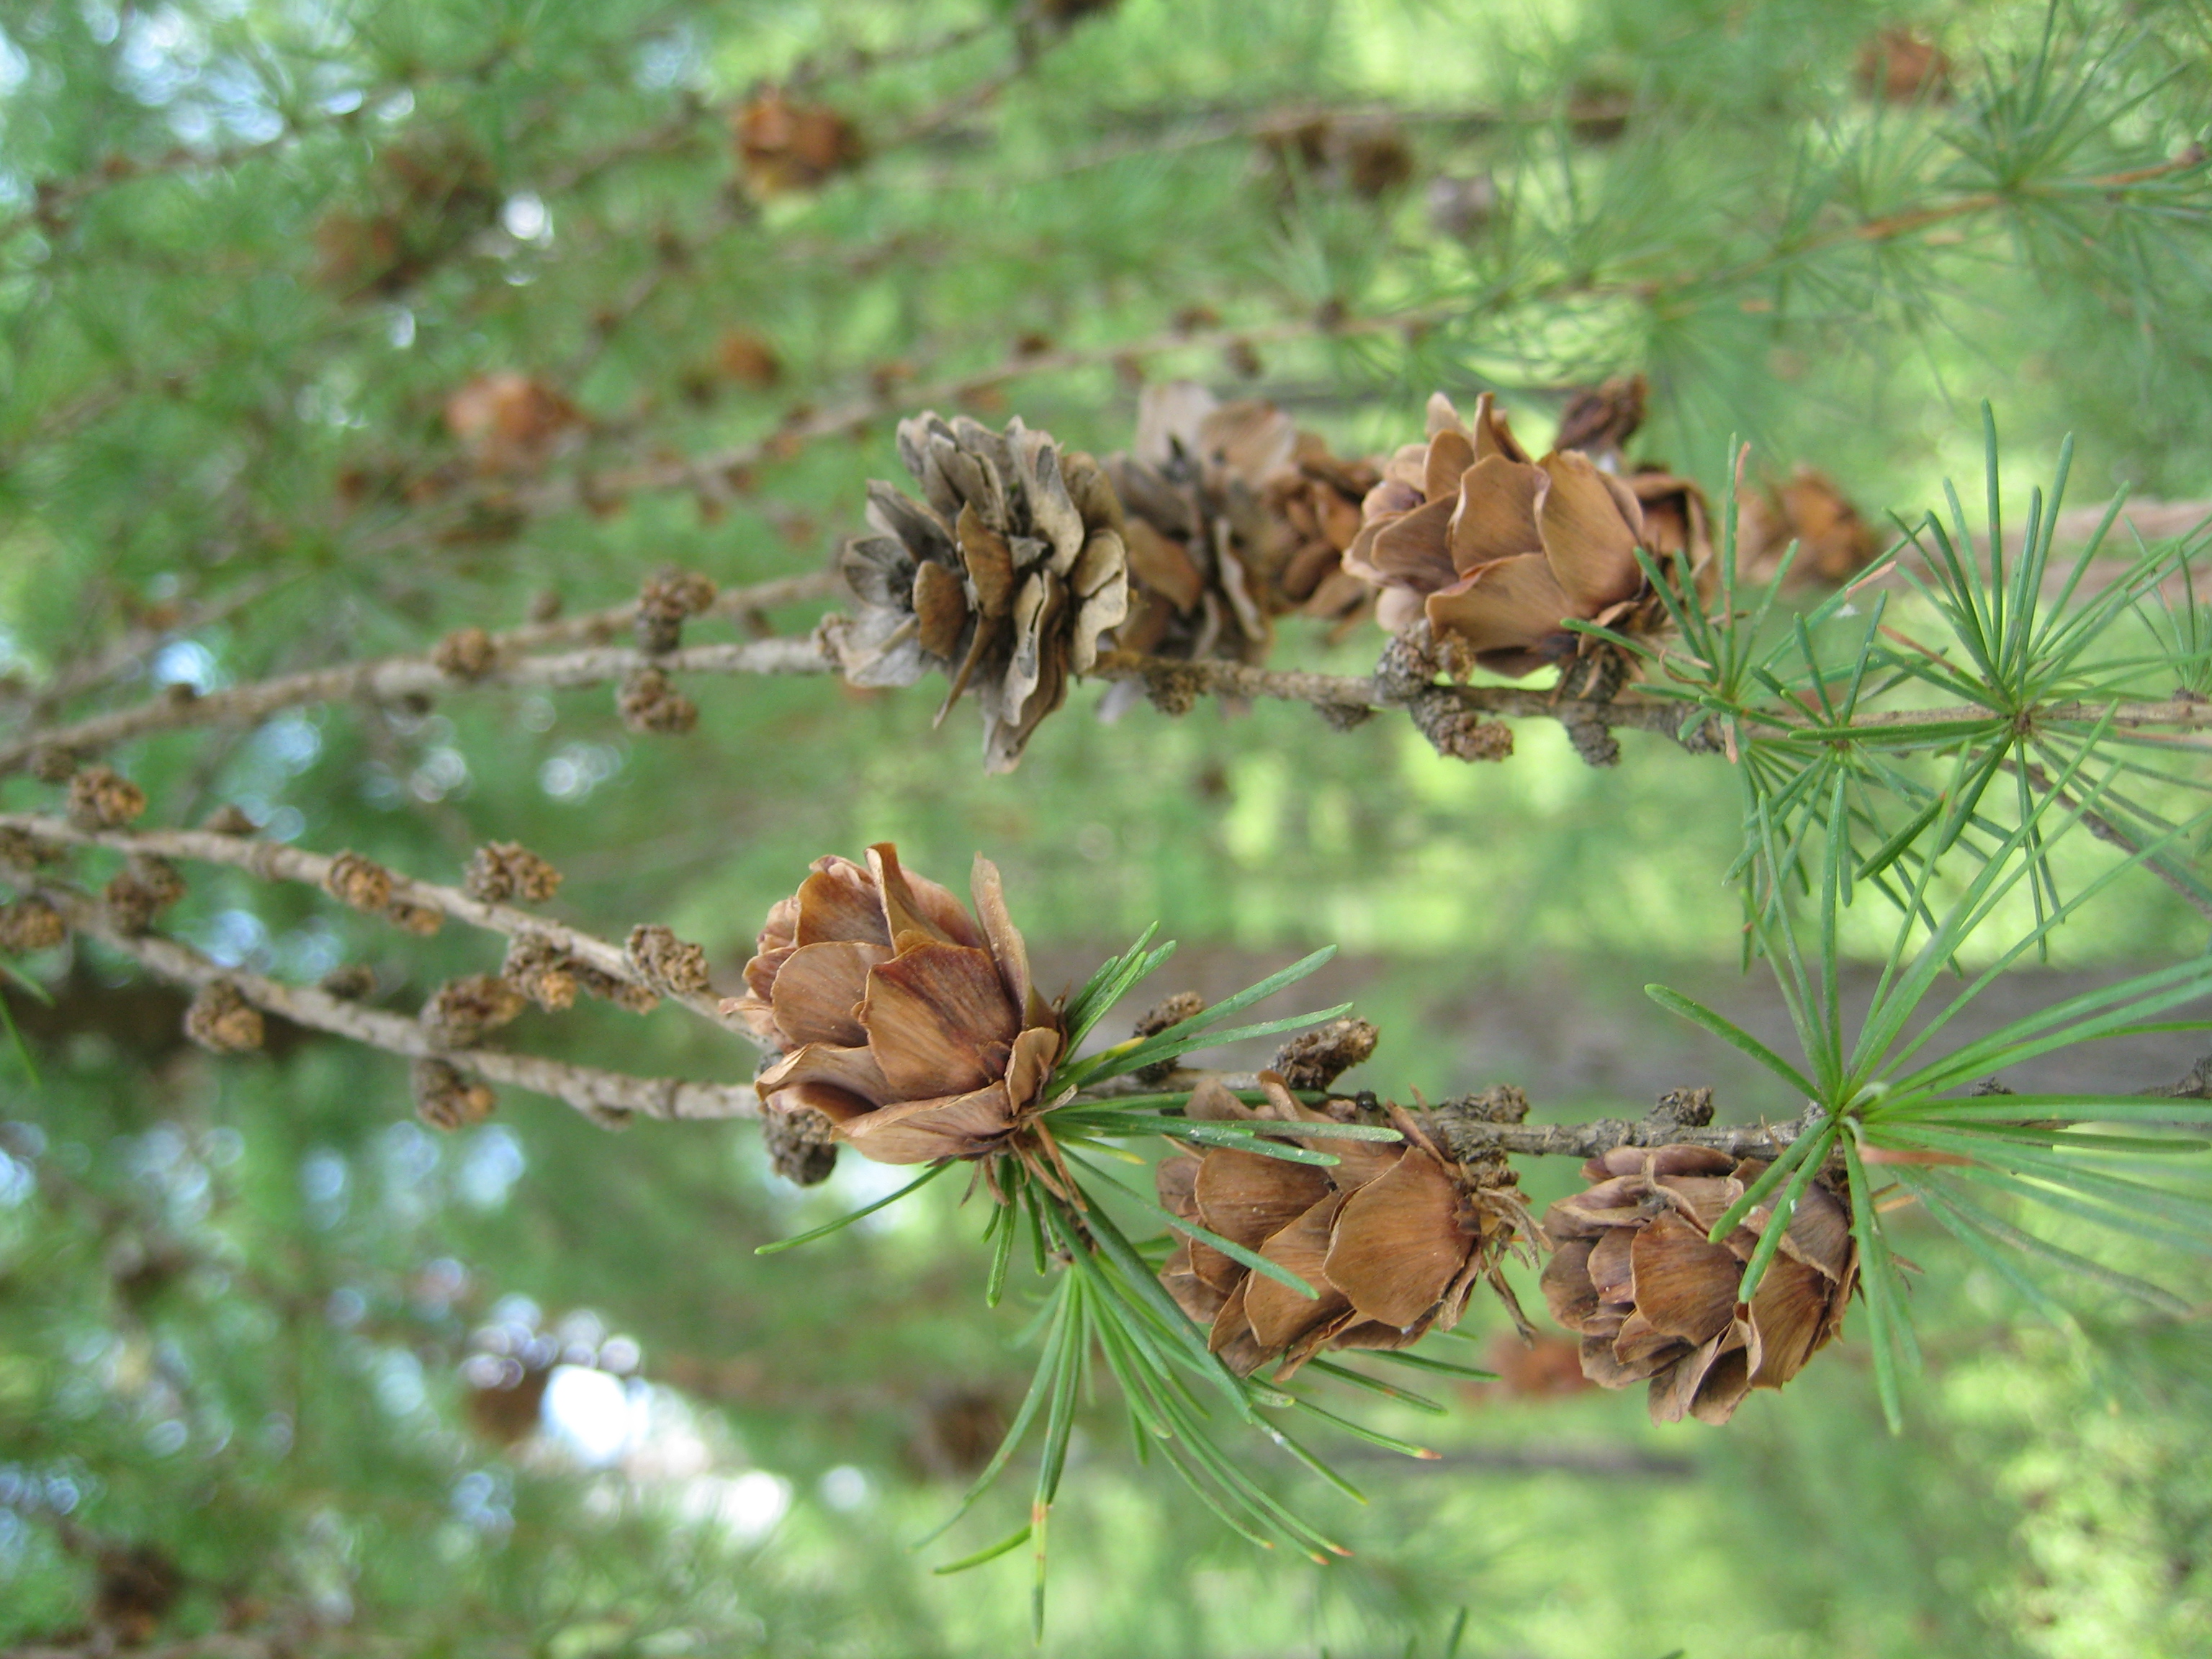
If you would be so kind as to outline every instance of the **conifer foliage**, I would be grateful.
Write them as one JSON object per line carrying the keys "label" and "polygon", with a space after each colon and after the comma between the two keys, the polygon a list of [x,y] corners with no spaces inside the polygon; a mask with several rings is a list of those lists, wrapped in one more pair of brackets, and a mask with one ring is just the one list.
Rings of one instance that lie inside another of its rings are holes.
{"label": "conifer foliage", "polygon": [[[2193,1448],[2148,1478],[2182,1510],[2203,1466],[2201,1334],[2212,1214],[2204,1030],[2212,989],[2212,611],[2199,595],[2212,512],[2212,38],[2190,7],[1565,3],[1513,12],[1351,0],[1277,9],[1141,0],[522,8],[395,0],[294,11],[33,5],[0,39],[0,1640],[31,1651],[979,1652],[1048,1629],[1048,1584],[1119,1607],[1067,1651],[1163,1651],[1145,1608],[1175,1609],[1189,1651],[1676,1639],[1650,1622],[1548,1632],[1504,1575],[1449,1555],[1408,1467],[1489,1454],[1566,1468],[1548,1413],[1582,1411],[1646,1474],[1602,1395],[1630,1389],[1735,1481],[1715,1522],[1832,1498],[1855,1540],[1919,1527],[1989,1578],[1978,1599],[1931,1583],[1905,1635],[2057,1655],[2071,1608],[1990,1542],[1972,1504],[1898,1504],[1893,1470],[1924,1454],[1999,1513],[2014,1445],[1976,1424],[1956,1352],[2003,1349],[2015,1397],[2091,1371],[2149,1395],[2130,1422]],[[1540,914],[1656,964],[1645,1011],[1578,1009],[1694,1068],[1657,1102],[1542,1097],[1449,1060],[1385,972],[1331,963],[1343,941],[1484,994],[1547,950]],[[2149,1653],[2211,1606],[2200,1496],[2137,1552],[2168,1583],[2128,1639]],[[1850,1557],[1817,1595],[1782,1586],[1712,1641],[1898,1598],[1911,1570]],[[1226,1540],[1327,1565],[1348,1593],[1248,1577],[1218,1650],[1191,1638]],[[1618,1598],[1706,1581],[1748,1607],[1745,1547],[1625,1568]],[[1298,958],[1236,985],[1162,932]],[[2039,1456],[2098,1463],[2046,1414],[2021,1432]],[[1728,994],[1683,966],[1722,941],[1745,975]],[[1006,1595],[949,1599],[933,1576],[975,1571]],[[1694,866],[1682,946],[1659,899]]]}

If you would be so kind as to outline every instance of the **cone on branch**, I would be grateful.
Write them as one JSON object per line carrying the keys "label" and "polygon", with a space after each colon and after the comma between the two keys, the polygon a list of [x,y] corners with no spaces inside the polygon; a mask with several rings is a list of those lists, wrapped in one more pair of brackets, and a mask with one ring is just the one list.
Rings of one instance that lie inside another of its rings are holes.
{"label": "cone on branch", "polygon": [[866,148],[857,128],[842,114],[827,106],[793,101],[779,88],[770,86],[736,109],[732,118],[732,134],[744,175],[753,193],[761,198],[817,189],[838,172],[857,167],[866,157]]}
{"label": "cone on branch", "polygon": [[497,647],[488,631],[479,626],[471,625],[452,631],[441,639],[431,653],[434,665],[449,678],[465,682],[481,679],[497,665]]}
{"label": "cone on branch", "polygon": [[125,827],[145,811],[148,799],[141,788],[109,767],[94,765],[70,776],[66,811],[70,823],[83,830],[97,830]]}
{"label": "cone on branch", "polygon": [[632,928],[625,945],[625,955],[643,982],[659,993],[678,996],[705,996],[711,989],[706,953],[702,946],[681,939],[664,925],[641,924]]}
{"label": "cone on branch", "polygon": [[67,921],[45,898],[30,894],[0,905],[0,954],[20,955],[50,949],[62,944],[68,935]]}
{"label": "cone on branch", "polygon": [[443,913],[434,907],[417,904],[395,898],[387,903],[381,913],[383,919],[402,930],[419,938],[433,937],[441,930],[444,921]]}
{"label": "cone on branch", "polygon": [[1873,562],[1883,550],[1883,540],[1826,473],[1801,464],[1784,484],[1766,489],[1745,489],[1739,495],[1738,561],[1747,581],[1771,581],[1791,542],[1799,545],[1787,575],[1790,586],[1841,586]]}
{"label": "cone on branch", "polygon": [[187,1007],[184,1021],[185,1035],[201,1047],[216,1053],[246,1052],[261,1048],[266,1036],[263,1013],[245,998],[236,985],[228,980],[216,979],[200,988]]}
{"label": "cone on branch", "polygon": [[1291,1036],[1279,1048],[1271,1066],[1291,1090],[1327,1091],[1342,1073],[1358,1066],[1370,1058],[1380,1040],[1380,1029],[1369,1021],[1347,1015]]}
{"label": "cone on branch", "polygon": [[116,927],[125,933],[137,935],[149,930],[159,914],[184,898],[187,889],[183,875],[174,864],[157,855],[134,854],[103,888],[103,899]]}
{"label": "cone on branch", "polygon": [[974,915],[945,888],[903,871],[891,844],[872,846],[865,866],[835,855],[821,859],[797,893],[772,908],[745,970],[746,994],[723,1006],[783,1052],[756,1080],[764,1115],[817,1111],[834,1124],[836,1138],[876,1162],[906,1164],[984,1155],[1005,1146],[1035,1109],[1063,1047],[1061,1018],[1032,984],[1024,944],[1006,908],[997,868],[978,855],[973,871]]}
{"label": "cone on branch", "polygon": [[632,671],[617,688],[617,711],[626,728],[635,732],[666,735],[684,735],[696,729],[700,714],[696,703],[677,688],[668,675],[658,666],[647,665]]}
{"label": "cone on branch", "polygon": [[523,993],[502,976],[479,974],[443,982],[421,1011],[420,1022],[435,1042],[446,1048],[472,1047],[490,1032],[514,1021],[528,1004]]}
{"label": "cone on branch", "polygon": [[1271,178],[1279,202],[1288,210],[1303,189],[1354,197],[1367,203],[1382,202],[1411,184],[1418,167],[1413,150],[1395,122],[1381,117],[1340,118],[1322,117],[1287,122],[1258,135],[1261,167]]}
{"label": "cone on branch", "polygon": [[483,1121],[496,1108],[496,1096],[489,1085],[466,1075],[445,1060],[434,1058],[416,1059],[410,1069],[410,1079],[418,1119],[434,1127],[451,1132]]}
{"label": "cone on branch", "polygon": [[783,379],[784,368],[781,358],[772,343],[762,334],[743,328],[726,331],[717,343],[714,362],[719,374],[757,392],[773,389]]}
{"label": "cone on branch", "polygon": [[1259,662],[1272,641],[1272,617],[1296,613],[1341,621],[1370,603],[1369,587],[1341,569],[1341,554],[1360,529],[1359,501],[1381,476],[1371,465],[1338,459],[1318,434],[1301,430],[1275,405],[1255,398],[1223,404],[1194,381],[1175,381],[1147,387],[1142,396],[1133,450],[1109,459],[1108,471],[1126,509],[1132,591],[1131,615],[1114,635],[1119,648],[1176,659],[1212,659]]}
{"label": "cone on branch", "polygon": [[1283,526],[1286,541],[1279,563],[1267,576],[1270,596],[1279,609],[1333,622],[1352,621],[1373,603],[1374,592],[1368,584],[1343,568],[1343,556],[1358,535],[1362,521],[1359,504],[1381,480],[1381,470],[1370,461],[1337,458],[1317,434],[1300,431],[1294,445],[1290,466],[1270,480],[1266,491],[1267,511]]}
{"label": "cone on branch", "polygon": [[318,988],[326,994],[344,1000],[363,1000],[374,995],[378,987],[377,977],[374,969],[364,963],[342,963],[323,975],[318,982]]}
{"label": "cone on branch", "polygon": [[336,207],[319,218],[313,230],[317,278],[344,299],[401,294],[496,219],[503,199],[495,170],[469,140],[454,135],[440,134],[380,149],[367,182],[370,201],[365,210]]}
{"label": "cone on branch", "polygon": [[835,1127],[823,1113],[805,1107],[766,1114],[762,1123],[763,1141],[775,1174],[800,1187],[819,1185],[834,1173],[837,1152]]}
{"label": "cone on branch", "polygon": [[[1133,1024],[1131,1036],[1138,1040],[1152,1036],[1200,1013],[1206,1005],[1203,994],[1188,990],[1169,994],[1146,1010]],[[1171,1059],[1139,1068],[1132,1075],[1141,1083],[1155,1085],[1163,1082],[1176,1071],[1178,1061]]]}
{"label": "cone on branch", "polygon": [[1581,1337],[1582,1370],[1593,1382],[1613,1389],[1647,1381],[1653,1420],[1726,1423],[1752,1388],[1781,1388],[1838,1333],[1858,1270],[1847,1206],[1839,1194],[1816,1178],[1802,1195],[1773,1258],[1748,1304],[1736,1300],[1745,1267],[1772,1220],[1772,1201],[1752,1210],[1720,1245],[1708,1243],[1706,1234],[1769,1165],[1694,1145],[1653,1148],[1621,1147],[1584,1163],[1582,1172],[1595,1185],[1549,1206],[1542,1226],[1554,1250],[1541,1279],[1553,1317]]}
{"label": "cone on branch", "polygon": [[1579,450],[1601,461],[1610,457],[1616,465],[1628,441],[1644,424],[1649,396],[1649,383],[1641,374],[1607,379],[1596,386],[1575,394],[1563,410],[1553,447]]}
{"label": "cone on branch", "polygon": [[449,396],[444,408],[445,422],[481,472],[514,473],[537,471],[555,456],[586,423],[576,406],[554,387],[525,373],[509,370],[473,376]]}
{"label": "cone on branch", "polygon": [[372,860],[348,850],[332,856],[321,882],[325,892],[356,908],[372,915],[381,914],[392,901],[393,883],[390,872]]}
{"label": "cone on branch", "polygon": [[683,623],[690,617],[704,613],[713,606],[717,592],[715,584],[704,575],[672,568],[648,579],[641,587],[635,622],[635,636],[641,651],[656,654],[672,652],[680,646]]}
{"label": "cone on branch", "polygon": [[67,846],[41,838],[13,825],[0,825],[0,863],[25,870],[66,863],[70,854]]}
{"label": "cone on branch", "polygon": [[1533,461],[1485,392],[1470,422],[1439,392],[1430,401],[1427,441],[1399,449],[1363,504],[1363,526],[1344,564],[1380,589],[1376,620],[1395,632],[1425,617],[1437,641],[1482,668],[1515,678],[1554,665],[1578,684],[1592,676],[1603,647],[1565,626],[1571,620],[1594,623],[1631,635],[1658,634],[1668,626],[1668,614],[1638,562],[1639,548],[1663,568],[1685,565],[1701,576],[1711,562],[1705,498],[1693,484],[1658,470],[1618,477],[1577,450],[1557,450]]}
{"label": "cone on branch", "polygon": [[1861,48],[1854,64],[1853,79],[1861,94],[1877,103],[1911,103],[1923,98],[1935,104],[1949,101],[1952,61],[1938,45],[1910,26],[1893,23],[1884,27]]}
{"label": "cone on branch", "polygon": [[556,943],[545,936],[525,932],[517,933],[509,939],[501,972],[502,977],[528,1000],[547,1012],[562,1012],[573,1006],[580,988],[580,965]]}
{"label": "cone on branch", "polygon": [[1013,421],[999,434],[963,416],[949,422],[932,412],[899,424],[898,454],[924,491],[920,501],[884,483],[871,482],[867,517],[873,532],[847,543],[839,566],[857,614],[830,634],[846,679],[860,686],[909,686],[933,668],[951,681],[939,720],[971,688],[982,710],[987,770],[1012,771],[1036,726],[1064,702],[1069,679],[1095,665],[1101,637],[1127,617],[1128,594],[1121,507],[1097,463]]}
{"label": "cone on branch", "polygon": [[557,894],[562,880],[561,872],[541,856],[515,842],[495,842],[478,846],[471,855],[463,878],[464,890],[471,897],[488,903],[506,903],[518,899],[531,902],[547,902]]}
{"label": "cone on branch", "polygon": [[1287,551],[1285,532],[1265,508],[1265,489],[1289,464],[1297,433],[1290,417],[1264,401],[1245,400],[1223,404],[1195,381],[1156,383],[1142,393],[1133,448],[1108,459],[1106,471],[1123,506],[1131,591],[1129,616],[1115,632],[1119,648],[1175,659],[1264,660],[1273,639],[1264,583]]}
{"label": "cone on branch", "polygon": [[1505,1253],[1534,1231],[1510,1170],[1492,1170],[1488,1182],[1448,1157],[1405,1113],[1392,1114],[1406,1140],[1400,1144],[1297,1136],[1297,1123],[1340,1121],[1296,1102],[1277,1073],[1260,1073],[1268,1102],[1250,1109],[1212,1079],[1193,1093],[1187,1114],[1194,1119],[1281,1121],[1285,1140],[1336,1156],[1339,1164],[1325,1168],[1228,1148],[1168,1158],[1155,1171],[1161,1205],[1176,1215],[1245,1248],[1301,1279],[1318,1294],[1311,1299],[1273,1278],[1255,1273],[1202,1240],[1183,1238],[1162,1267],[1161,1282],[1184,1312],[1210,1328],[1209,1346],[1242,1376],[1279,1360],[1280,1380],[1323,1349],[1405,1348],[1434,1329],[1453,1329],[1476,1282],[1487,1280],[1522,1322],[1498,1269]]}

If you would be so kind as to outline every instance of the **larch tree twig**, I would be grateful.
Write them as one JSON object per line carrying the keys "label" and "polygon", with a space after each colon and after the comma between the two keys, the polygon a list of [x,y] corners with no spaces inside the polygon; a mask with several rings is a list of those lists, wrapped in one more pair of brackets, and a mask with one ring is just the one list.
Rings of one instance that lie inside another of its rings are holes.
{"label": "larch tree twig", "polygon": [[758,1115],[758,1100],[750,1085],[712,1084],[673,1078],[642,1077],[495,1048],[446,1044],[424,1022],[368,1006],[317,988],[289,985],[245,969],[222,965],[179,941],[153,933],[134,933],[119,927],[108,908],[37,872],[17,870],[10,876],[15,884],[52,906],[73,930],[91,938],[159,978],[190,988],[227,984],[249,1004],[292,1022],[406,1058],[439,1060],[489,1082],[521,1088],[565,1102],[605,1127],[638,1115],[657,1119],[723,1119]]}
{"label": "larch tree twig", "polygon": [[[352,855],[325,855],[273,842],[205,830],[82,829],[62,818],[33,814],[0,814],[0,830],[11,830],[44,845],[98,846],[126,854],[228,865],[263,880],[298,883],[337,895],[344,883],[341,860]],[[392,904],[417,907],[504,937],[541,939],[565,956],[599,973],[679,1004],[724,1030],[748,1036],[747,1029],[724,1014],[712,994],[669,983],[649,972],[622,946],[508,904],[484,902],[463,890],[383,870]]]}

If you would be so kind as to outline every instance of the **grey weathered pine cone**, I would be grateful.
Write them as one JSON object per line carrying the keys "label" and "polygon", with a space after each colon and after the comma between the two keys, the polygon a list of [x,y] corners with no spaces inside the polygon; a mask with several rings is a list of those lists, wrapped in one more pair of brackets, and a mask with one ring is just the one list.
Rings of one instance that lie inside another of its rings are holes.
{"label": "grey weathered pine cone", "polygon": [[963,416],[947,422],[933,412],[901,422],[896,433],[899,457],[922,489],[921,501],[880,482],[870,483],[867,518],[872,532],[847,543],[839,568],[857,612],[831,635],[847,679],[861,686],[908,686],[934,669],[951,682],[939,718],[971,689],[982,712],[986,769],[1011,771],[1036,726],[1064,701],[1069,679],[1096,664],[1100,637],[1127,615],[1127,560],[1120,504],[1097,464],[1014,419],[1001,434]]}

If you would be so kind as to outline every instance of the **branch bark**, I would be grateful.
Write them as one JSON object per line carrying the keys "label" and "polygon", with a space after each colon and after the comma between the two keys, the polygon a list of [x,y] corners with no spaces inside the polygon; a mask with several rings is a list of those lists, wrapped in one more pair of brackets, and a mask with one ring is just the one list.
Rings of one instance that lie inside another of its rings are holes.
{"label": "branch bark", "polygon": [[1603,1119],[1577,1124],[1536,1126],[1484,1121],[1453,1110],[1446,1102],[1428,1115],[1427,1120],[1447,1148],[1460,1157],[1492,1149],[1516,1155],[1594,1158],[1620,1147],[1645,1147],[1685,1144],[1713,1148],[1735,1157],[1772,1157],[1825,1119],[1823,1110],[1810,1105],[1798,1118],[1778,1124],[1692,1127],[1660,1114],[1640,1120]]}

